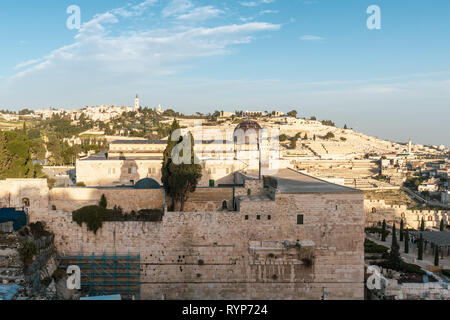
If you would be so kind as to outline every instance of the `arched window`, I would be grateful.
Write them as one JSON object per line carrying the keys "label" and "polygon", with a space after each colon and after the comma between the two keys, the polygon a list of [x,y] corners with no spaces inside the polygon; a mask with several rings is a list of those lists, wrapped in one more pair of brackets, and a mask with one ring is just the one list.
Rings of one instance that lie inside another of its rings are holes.
{"label": "arched window", "polygon": [[372,213],[376,213],[377,212],[376,208],[373,207],[372,209]]}
{"label": "arched window", "polygon": [[430,216],[428,216],[428,221],[432,221],[432,217]]}
{"label": "arched window", "polygon": [[228,208],[227,203],[227,201],[223,201],[222,205],[222,209],[225,210],[229,209]]}
{"label": "arched window", "polygon": [[30,202],[29,198],[23,198],[22,201],[23,206],[28,207],[30,207]]}

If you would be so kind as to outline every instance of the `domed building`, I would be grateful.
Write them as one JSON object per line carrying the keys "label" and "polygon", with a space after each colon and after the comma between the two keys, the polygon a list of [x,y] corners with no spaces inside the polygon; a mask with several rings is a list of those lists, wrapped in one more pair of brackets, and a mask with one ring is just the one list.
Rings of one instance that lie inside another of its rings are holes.
{"label": "domed building", "polygon": [[143,189],[141,190],[148,189],[160,189],[161,187],[161,185],[155,180],[151,178],[146,178],[139,180],[134,186],[135,189]]}
{"label": "domed building", "polygon": [[234,143],[240,145],[247,144],[245,145],[253,144],[257,144],[259,141],[259,135],[262,128],[257,122],[250,120],[246,120],[237,125],[234,131],[233,137],[234,139]]}
{"label": "domed building", "polygon": [[246,120],[241,123],[235,128],[233,136],[234,143],[235,159],[245,166],[246,169],[257,169],[260,167],[261,151],[261,145],[260,147],[262,128],[256,121]]}

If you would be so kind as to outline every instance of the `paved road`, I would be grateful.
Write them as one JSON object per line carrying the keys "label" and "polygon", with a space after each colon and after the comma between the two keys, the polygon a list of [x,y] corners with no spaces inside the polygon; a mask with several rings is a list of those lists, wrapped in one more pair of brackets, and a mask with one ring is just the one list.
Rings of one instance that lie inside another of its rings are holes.
{"label": "paved road", "polygon": [[[429,244],[426,249],[428,250],[424,251],[423,260],[417,260],[417,248],[415,244],[410,243],[409,248],[409,253],[407,254],[404,253],[404,242],[399,241],[400,249],[401,256],[405,262],[417,264],[418,265],[425,269],[428,266],[434,266],[434,255]],[[392,241],[392,237],[390,236],[387,237],[385,242],[380,241],[378,237],[371,234],[367,235],[366,233],[367,238],[377,243],[378,244],[383,245],[390,248]],[[450,269],[450,256],[447,255],[447,252],[444,253],[444,258],[440,258],[439,262],[441,266],[445,269]]]}

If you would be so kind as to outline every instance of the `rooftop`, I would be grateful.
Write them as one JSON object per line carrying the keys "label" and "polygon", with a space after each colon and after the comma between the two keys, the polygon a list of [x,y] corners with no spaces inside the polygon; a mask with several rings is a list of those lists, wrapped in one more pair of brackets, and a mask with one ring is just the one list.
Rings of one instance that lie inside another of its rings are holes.
{"label": "rooftop", "polygon": [[291,169],[281,169],[275,174],[269,176],[269,184],[278,189],[282,193],[288,194],[305,193],[362,193],[362,191],[335,184],[301,173]]}
{"label": "rooftop", "polygon": [[122,157],[118,156],[108,156],[108,158],[106,158],[106,154],[105,152],[101,152],[96,154],[95,154],[85,158],[78,160],[81,161],[111,161],[142,160],[148,160],[161,161],[163,157],[159,156],[143,156],[138,154],[138,153],[134,156],[126,156]]}

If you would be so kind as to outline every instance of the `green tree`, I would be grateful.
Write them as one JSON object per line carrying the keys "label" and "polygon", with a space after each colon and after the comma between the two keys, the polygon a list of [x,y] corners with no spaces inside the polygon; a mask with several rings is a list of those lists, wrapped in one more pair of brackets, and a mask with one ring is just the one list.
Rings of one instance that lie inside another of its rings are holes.
{"label": "green tree", "polygon": [[101,198],[99,202],[99,206],[105,209],[107,208],[107,200],[105,194],[102,194]]}
{"label": "green tree", "polygon": [[335,136],[332,132],[328,132],[324,137],[324,139],[328,140],[331,139],[335,138]]}
{"label": "green tree", "polygon": [[347,129],[347,125],[345,123],[344,128],[345,129]]}
{"label": "green tree", "polygon": [[444,231],[445,229],[444,219],[442,218],[441,217],[440,226],[440,231]]}
{"label": "green tree", "polygon": [[421,232],[420,235],[418,245],[418,260],[423,260],[423,236]]}
{"label": "green tree", "polygon": [[400,223],[399,239],[400,243],[401,242],[403,241],[404,233],[404,227],[403,218]]}
{"label": "green tree", "polygon": [[297,139],[296,137],[292,137],[290,142],[289,149],[296,149],[297,145]]}
{"label": "green tree", "polygon": [[439,246],[435,245],[434,252],[435,250],[434,265],[435,266],[439,266]]}
{"label": "green tree", "polygon": [[296,118],[298,113],[297,112],[296,110],[293,110],[289,112],[286,114],[290,117],[292,117]]}
{"label": "green tree", "polygon": [[405,238],[404,251],[405,253],[409,253],[409,232],[407,229],[405,232]]}
{"label": "green tree", "polygon": [[286,141],[288,138],[286,134],[280,134],[279,137],[279,141],[282,142]]}
{"label": "green tree", "polygon": [[420,231],[425,231],[425,228],[424,219],[422,216],[420,227]]}
{"label": "green tree", "polygon": [[[181,138],[177,141],[172,141],[172,136],[176,130],[181,129],[175,118],[170,129],[168,144],[164,152],[162,171],[162,177],[161,179],[166,192],[170,197],[172,201],[170,210],[175,210],[177,204],[180,204],[180,211],[184,211],[184,205],[188,198],[189,194],[195,191],[198,183],[202,176],[202,168],[194,153],[194,137],[189,133]],[[191,139],[190,147],[191,149],[190,163],[176,163],[172,157],[173,153],[179,151],[179,153],[174,155],[182,157],[185,150],[173,149],[179,144],[183,143],[184,139]]]}
{"label": "green tree", "polygon": [[387,221],[383,220],[381,234],[381,241],[385,242],[386,240],[386,222]]}
{"label": "green tree", "polygon": [[401,260],[400,253],[400,249],[399,245],[397,241],[396,232],[396,227],[394,223],[392,234],[392,241],[391,248],[389,256],[389,260],[393,265],[397,265],[400,264]]}
{"label": "green tree", "polygon": [[28,137],[26,130],[13,130],[15,131],[0,132],[0,179],[13,178],[39,178],[44,176],[41,170],[41,166],[33,163],[32,152],[33,152],[32,147],[33,143]]}

